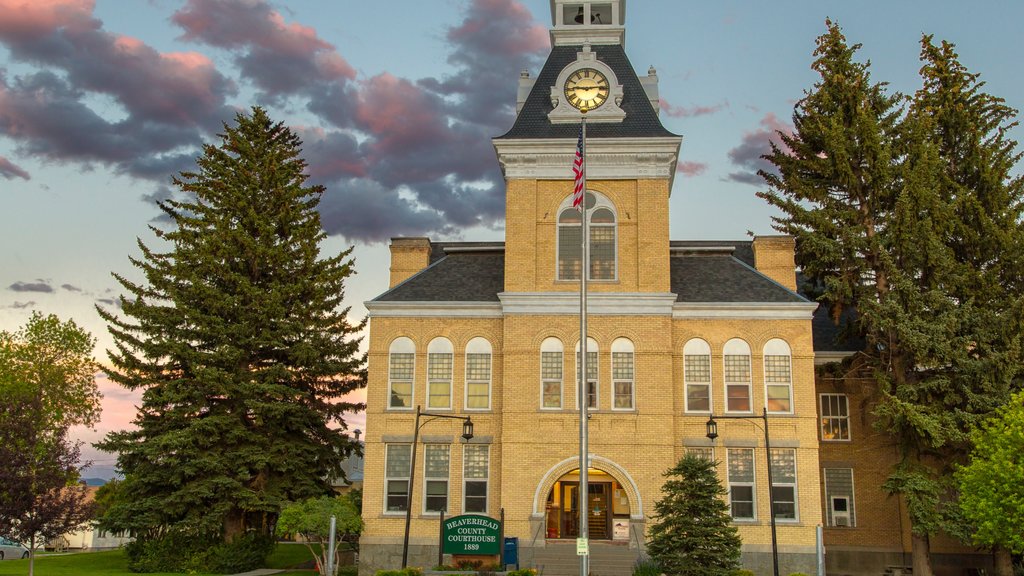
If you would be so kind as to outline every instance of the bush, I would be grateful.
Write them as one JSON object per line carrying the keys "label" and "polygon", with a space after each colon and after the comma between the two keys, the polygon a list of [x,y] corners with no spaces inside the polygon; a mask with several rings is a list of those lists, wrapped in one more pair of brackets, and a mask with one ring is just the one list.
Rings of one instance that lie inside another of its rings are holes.
{"label": "bush", "polygon": [[738,569],[733,572],[731,576],[756,576],[754,572],[750,570],[744,569]]}
{"label": "bush", "polygon": [[537,576],[537,570],[532,568],[518,569],[520,570],[509,571],[505,576]]}
{"label": "bush", "polygon": [[422,576],[422,571],[420,568],[408,567],[407,568],[398,570],[378,570],[375,574],[375,576]]}
{"label": "bush", "polygon": [[358,572],[358,566],[352,565],[347,565],[339,567],[337,572],[337,576],[357,576]]}
{"label": "bush", "polygon": [[252,570],[263,566],[275,543],[271,537],[252,533],[244,535],[231,542],[224,542],[218,538],[201,536],[178,531],[170,531],[158,537],[141,537],[125,546],[129,569],[134,572],[201,572],[231,574]]}
{"label": "bush", "polygon": [[637,560],[633,567],[632,576],[660,576],[662,572],[660,565],[652,559],[648,558],[642,558]]}

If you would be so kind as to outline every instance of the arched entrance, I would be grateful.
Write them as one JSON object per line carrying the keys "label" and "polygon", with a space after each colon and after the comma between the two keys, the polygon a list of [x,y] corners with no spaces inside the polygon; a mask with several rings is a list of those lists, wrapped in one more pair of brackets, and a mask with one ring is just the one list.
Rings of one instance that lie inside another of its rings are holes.
{"label": "arched entrance", "polygon": [[[629,537],[630,513],[629,499],[624,488],[613,476],[602,470],[591,467],[588,472],[588,483],[587,514],[590,540],[615,540],[626,541]],[[545,535],[547,539],[574,539],[581,536],[579,529],[580,515],[578,508],[579,504],[579,469],[575,469],[563,475],[557,479],[548,494],[545,507]]]}

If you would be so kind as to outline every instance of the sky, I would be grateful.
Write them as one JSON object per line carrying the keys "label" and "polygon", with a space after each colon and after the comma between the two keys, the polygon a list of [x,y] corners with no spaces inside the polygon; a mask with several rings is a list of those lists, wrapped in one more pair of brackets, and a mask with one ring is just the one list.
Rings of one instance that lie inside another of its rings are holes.
{"label": "sky", "polygon": [[[160,214],[155,202],[174,196],[169,177],[192,166],[201,149],[238,113],[259,104],[301,136],[311,182],[326,186],[320,210],[328,238],[321,251],[332,255],[352,246],[357,274],[347,282],[345,299],[357,319],[367,314],[363,303],[387,289],[390,237],[427,236],[435,240],[503,240],[504,184],[490,139],[511,128],[519,71],[538,73],[549,49],[550,7],[548,0],[119,0],[0,0],[0,306],[0,330],[17,330],[34,310],[73,320],[97,338],[96,358],[103,364],[112,342],[95,306],[115,311],[120,288],[111,273],[139,279],[128,259],[140,255],[137,241],[160,246],[149,227]],[[745,239],[750,234],[771,234],[772,209],[754,194],[764,188],[756,174],[774,131],[790,129],[793,106],[814,83],[813,50],[828,17],[839,22],[850,44],[862,43],[856,59],[870,62],[873,80],[888,82],[891,91],[912,94],[917,88],[921,34],[956,43],[962,62],[1013,108],[1024,109],[1024,85],[1018,56],[1024,52],[1024,3],[1005,1],[735,1],[629,0],[626,5],[626,51],[639,75],[657,70],[663,124],[684,137],[670,203],[672,239]],[[105,413],[96,429],[77,431],[86,443],[129,425],[139,398],[100,377]],[[110,476],[115,458],[85,446],[84,457],[94,462],[92,475]],[[358,414],[349,427],[363,425]]]}

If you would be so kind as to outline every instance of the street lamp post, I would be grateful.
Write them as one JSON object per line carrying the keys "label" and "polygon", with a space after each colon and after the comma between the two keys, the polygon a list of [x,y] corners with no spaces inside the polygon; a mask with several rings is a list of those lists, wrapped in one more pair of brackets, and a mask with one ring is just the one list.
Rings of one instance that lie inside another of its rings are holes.
{"label": "street lamp post", "polygon": [[[767,408],[764,407],[762,416],[725,415],[718,418],[725,419],[739,419],[750,420],[759,418],[763,420],[763,427],[767,467],[768,491],[770,508],[769,513],[771,532],[774,576],[779,576],[778,551],[777,545],[776,524],[774,510],[774,497],[772,489],[773,484],[770,440]],[[714,441],[718,436],[715,416],[712,414],[706,424],[706,437]]]}
{"label": "street lamp post", "polygon": [[421,425],[420,420],[421,413],[420,406],[417,404],[414,428],[414,434],[412,443],[410,468],[407,492],[406,516],[403,548],[402,565],[403,569],[407,567],[411,520],[412,499],[415,474],[416,451],[419,429],[424,425],[436,419],[442,418],[459,420],[463,421],[463,432],[462,436],[466,441],[473,438],[473,424],[469,416],[460,416],[441,414],[429,414],[427,419]]}

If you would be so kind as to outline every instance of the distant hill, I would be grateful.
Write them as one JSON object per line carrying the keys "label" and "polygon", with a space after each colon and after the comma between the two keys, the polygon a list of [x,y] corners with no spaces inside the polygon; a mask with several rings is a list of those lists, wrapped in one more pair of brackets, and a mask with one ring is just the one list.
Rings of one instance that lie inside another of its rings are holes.
{"label": "distant hill", "polygon": [[102,486],[106,484],[108,480],[101,478],[92,478],[84,478],[81,480],[89,486]]}

